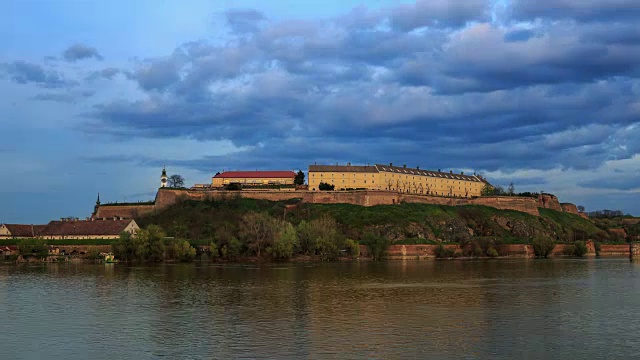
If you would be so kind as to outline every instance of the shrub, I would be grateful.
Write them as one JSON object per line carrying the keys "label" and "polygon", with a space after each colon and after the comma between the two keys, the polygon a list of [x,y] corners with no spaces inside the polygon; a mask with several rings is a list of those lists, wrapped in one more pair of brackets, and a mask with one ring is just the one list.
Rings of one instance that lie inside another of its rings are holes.
{"label": "shrub", "polygon": [[220,253],[223,259],[234,259],[238,257],[242,252],[242,243],[235,237],[231,237],[226,244],[220,246]]}
{"label": "shrub", "polygon": [[596,256],[600,256],[601,247],[601,243],[599,242],[595,242],[594,244]]}
{"label": "shrub", "polygon": [[345,239],[345,248],[347,252],[351,257],[355,258],[359,257],[360,253],[360,247],[358,242],[351,239],[347,239],[346,241]]}
{"label": "shrub", "polygon": [[318,187],[319,190],[324,191],[333,191],[335,187],[335,185],[326,183],[325,182],[321,182]]}
{"label": "shrub", "polygon": [[186,240],[178,239],[168,241],[166,248],[166,257],[169,259],[181,261],[186,262],[192,261],[195,257],[196,253],[196,249],[190,245],[190,243]]}
{"label": "shrub", "polygon": [[85,259],[96,260],[101,259],[100,252],[97,248],[93,247],[88,250],[84,257]]}
{"label": "shrub", "polygon": [[390,242],[385,236],[369,233],[365,235],[363,242],[369,249],[369,252],[374,260],[378,260],[382,259],[386,257],[388,248],[390,246]]}
{"label": "shrub", "polygon": [[343,241],[337,237],[332,237],[320,236],[316,241],[316,253],[320,256],[322,260],[333,260],[337,259],[340,253],[342,246]]}
{"label": "shrub", "polygon": [[575,245],[568,245],[564,247],[563,254],[569,256],[574,256],[576,253],[576,249]]}
{"label": "shrub", "polygon": [[242,190],[242,185],[238,183],[232,183],[225,186],[225,190],[233,191],[237,191]]}
{"label": "shrub", "polygon": [[575,250],[574,251],[576,256],[578,257],[582,257],[586,254],[588,250],[585,242],[583,241],[576,241],[574,245]]}
{"label": "shrub", "polygon": [[546,258],[550,255],[554,248],[555,244],[553,240],[549,238],[543,236],[539,236],[533,239],[532,244],[535,256],[538,257]]}
{"label": "shrub", "polygon": [[27,256],[33,256],[37,258],[46,258],[48,255],[48,248],[44,240],[40,239],[23,239],[18,245],[18,251],[20,255]]}
{"label": "shrub", "polygon": [[487,251],[486,255],[489,257],[494,258],[499,256],[499,255],[496,249],[492,248],[489,248]]}
{"label": "shrub", "polygon": [[211,259],[212,260],[217,259],[220,255],[218,247],[215,242],[211,242],[209,245],[209,256]]}
{"label": "shrub", "polygon": [[436,259],[437,258],[448,258],[457,257],[459,254],[453,249],[444,246],[444,245],[440,244],[436,247],[435,252]]}
{"label": "shrub", "polygon": [[275,239],[273,245],[269,248],[269,252],[273,258],[280,260],[286,260],[291,258],[295,250],[298,246],[298,238],[296,232],[296,230],[293,225],[287,222],[283,224],[283,228],[280,234]]}

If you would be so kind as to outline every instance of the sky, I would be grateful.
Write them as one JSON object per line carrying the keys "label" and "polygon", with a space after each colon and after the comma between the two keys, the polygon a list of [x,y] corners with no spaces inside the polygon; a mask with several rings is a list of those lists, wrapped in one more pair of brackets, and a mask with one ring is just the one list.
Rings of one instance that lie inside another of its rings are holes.
{"label": "sky", "polygon": [[309,164],[354,164],[395,163],[415,167],[481,173],[496,185],[514,184],[516,191],[549,192],[589,210],[616,209],[640,216],[640,3],[636,0],[466,0],[392,1],[332,0],[134,1],[8,0],[0,3],[0,95],[0,223],[42,223],[65,216],[90,217],[98,192],[103,202],[153,200],[164,164],[169,174],[182,174],[187,184],[208,183],[216,172],[226,170],[306,170]]}

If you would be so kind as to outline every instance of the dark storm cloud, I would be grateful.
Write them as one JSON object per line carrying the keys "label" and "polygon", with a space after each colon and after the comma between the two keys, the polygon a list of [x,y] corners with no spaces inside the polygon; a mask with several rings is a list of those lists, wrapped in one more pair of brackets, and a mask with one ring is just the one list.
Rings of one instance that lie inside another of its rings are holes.
{"label": "dark storm cloud", "polygon": [[264,15],[260,12],[255,10],[247,9],[249,10],[242,10],[236,9],[225,12],[226,22],[230,29],[235,32],[240,34],[245,33],[253,33],[258,31],[258,27],[259,23],[265,19]]}
{"label": "dark storm cloud", "polygon": [[[451,3],[446,1],[422,1],[417,4],[372,12],[360,8],[334,20],[266,22],[262,13],[242,11],[224,14],[232,31],[243,34],[223,44],[200,41],[183,44],[167,56],[145,61],[127,75],[148,95],[143,100],[107,102],[96,106],[92,115],[104,131],[126,137],[168,137],[187,136],[198,140],[227,139],[248,149],[224,156],[185,160],[180,165],[207,171],[213,162],[223,167],[270,168],[289,164],[293,167],[307,166],[310,161],[366,163],[392,162],[427,168],[496,170],[513,171],[524,168],[547,169],[593,169],[610,159],[626,159],[640,152],[629,127],[640,121],[640,42],[635,42],[634,22],[625,23],[623,18],[611,29],[596,22],[559,21],[501,27],[489,23],[489,4],[485,0]],[[524,7],[522,2],[514,8],[535,13],[534,7]],[[565,10],[570,2],[560,2]]]}
{"label": "dark storm cloud", "polygon": [[469,0],[461,1],[439,0],[418,0],[415,4],[398,6],[397,8],[391,10],[389,20],[392,27],[405,31],[410,31],[417,28],[426,27],[460,27],[471,21],[485,21],[489,19],[489,13],[491,1],[487,0]]}
{"label": "dark storm cloud", "polygon": [[42,87],[51,88],[58,88],[73,85],[73,83],[64,79],[63,75],[56,71],[44,67],[38,64],[22,61],[14,61],[0,66],[0,70],[4,69],[10,80],[20,84],[27,84],[32,83]]}
{"label": "dark storm cloud", "polygon": [[62,103],[75,103],[85,98],[92,97],[95,93],[94,91],[87,90],[85,91],[78,91],[56,92],[42,93],[38,94],[33,97],[34,100],[45,101],[57,102]]}
{"label": "dark storm cloud", "polygon": [[102,60],[103,58],[98,52],[95,48],[81,44],[74,44],[68,48],[62,53],[63,57],[66,61],[73,62],[86,59],[94,58],[98,60]]}
{"label": "dark storm cloud", "polygon": [[635,0],[555,0],[551,2],[535,0],[512,0],[512,13],[515,20],[529,20],[537,18],[548,19],[574,19],[580,21],[600,21],[623,20],[636,21],[640,16],[640,3]]}
{"label": "dark storm cloud", "polygon": [[640,189],[640,178],[638,173],[632,174],[622,174],[611,173],[610,176],[582,182],[579,182],[578,185],[582,187],[596,189],[614,189],[623,191],[627,191],[631,190]]}

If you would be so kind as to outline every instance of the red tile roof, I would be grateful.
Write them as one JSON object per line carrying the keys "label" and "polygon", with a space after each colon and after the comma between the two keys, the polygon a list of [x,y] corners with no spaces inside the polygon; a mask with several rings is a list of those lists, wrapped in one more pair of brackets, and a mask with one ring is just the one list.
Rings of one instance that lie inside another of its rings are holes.
{"label": "red tile roof", "polygon": [[85,236],[118,235],[134,220],[121,220],[94,220],[85,221],[81,220],[71,221],[52,221],[46,226],[42,232],[42,236]]}
{"label": "red tile roof", "polygon": [[295,178],[296,174],[292,171],[230,171],[215,175],[214,178]]}
{"label": "red tile roof", "polygon": [[4,224],[10,232],[12,237],[37,237],[41,232],[46,225],[40,225],[18,224]]}

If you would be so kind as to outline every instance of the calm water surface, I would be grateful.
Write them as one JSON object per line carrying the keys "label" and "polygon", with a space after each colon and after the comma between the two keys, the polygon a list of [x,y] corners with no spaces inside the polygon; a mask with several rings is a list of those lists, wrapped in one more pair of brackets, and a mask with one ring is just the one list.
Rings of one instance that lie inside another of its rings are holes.
{"label": "calm water surface", "polygon": [[640,351],[640,263],[631,263],[626,259],[578,259],[574,260],[422,261],[265,265],[204,265],[182,264],[138,267],[119,264],[0,265],[0,359],[19,359],[284,358],[451,358],[532,359],[639,358]]}

